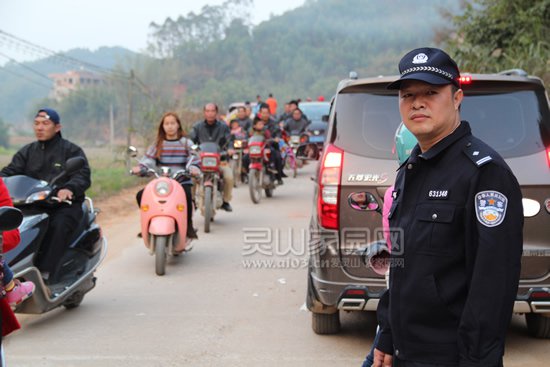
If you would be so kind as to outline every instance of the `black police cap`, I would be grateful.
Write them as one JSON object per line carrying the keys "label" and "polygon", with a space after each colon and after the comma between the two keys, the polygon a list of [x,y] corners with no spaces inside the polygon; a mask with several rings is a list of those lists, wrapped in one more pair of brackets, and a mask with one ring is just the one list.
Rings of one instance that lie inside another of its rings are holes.
{"label": "black police cap", "polygon": [[399,69],[401,76],[398,80],[388,85],[386,89],[399,89],[403,80],[417,80],[436,85],[453,84],[458,87],[460,86],[459,79],[460,75],[458,67],[455,61],[446,53],[441,49],[424,47],[413,50],[406,54],[401,60],[399,64]]}

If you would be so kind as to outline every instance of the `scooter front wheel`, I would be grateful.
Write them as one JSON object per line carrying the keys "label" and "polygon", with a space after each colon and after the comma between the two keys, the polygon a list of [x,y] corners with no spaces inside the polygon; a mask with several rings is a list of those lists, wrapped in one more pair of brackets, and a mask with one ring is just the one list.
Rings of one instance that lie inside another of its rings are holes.
{"label": "scooter front wheel", "polygon": [[166,252],[168,236],[155,236],[153,240],[155,248],[155,270],[157,275],[161,276],[165,274],[166,258]]}
{"label": "scooter front wheel", "polygon": [[212,220],[213,212],[213,196],[212,187],[207,185],[204,189],[204,229],[205,233],[209,233],[210,231],[210,224]]}
{"label": "scooter front wheel", "polygon": [[76,308],[82,303],[84,297],[84,293],[80,292],[76,292],[68,298],[63,304],[64,307],[68,310]]}
{"label": "scooter front wheel", "polygon": [[233,187],[236,188],[239,180],[240,180],[240,176],[238,173],[239,166],[237,161],[233,159],[231,159],[230,164],[233,174],[234,180]]}
{"label": "scooter front wheel", "polygon": [[262,193],[261,195],[262,186],[260,180],[260,176],[261,176],[260,172],[256,169],[250,169],[249,174],[249,190],[251,199],[253,203],[257,204],[260,202],[261,198]]}

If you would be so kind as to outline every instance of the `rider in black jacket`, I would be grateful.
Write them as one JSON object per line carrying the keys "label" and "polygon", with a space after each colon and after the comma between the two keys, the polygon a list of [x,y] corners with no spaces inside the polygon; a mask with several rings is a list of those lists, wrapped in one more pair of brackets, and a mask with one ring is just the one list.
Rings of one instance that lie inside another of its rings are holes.
{"label": "rider in black jacket", "polygon": [[85,191],[91,186],[90,169],[85,154],[80,147],[62,138],[60,119],[57,112],[47,107],[38,111],[34,121],[34,130],[37,140],[21,148],[14,156],[9,165],[0,170],[0,176],[24,175],[49,182],[65,169],[65,162],[72,157],[83,157],[86,161],[83,167],[78,171],[61,179],[56,182],[57,189],[53,194],[62,200],[72,200],[72,205],[62,204],[54,209],[44,209],[50,216],[50,225],[47,233],[43,241],[38,260],[38,265],[45,279],[55,272],[59,260],[69,244],[69,242],[83,215],[82,206],[85,196]]}
{"label": "rider in black jacket", "polygon": [[279,185],[283,184],[282,178],[287,177],[283,171],[283,163],[281,154],[280,150],[279,141],[282,135],[282,131],[277,122],[271,117],[269,107],[266,103],[265,105],[260,107],[259,118],[263,120],[266,128],[270,133],[271,137],[274,140],[271,144],[272,153],[271,158],[274,164],[277,171],[276,178]]}
{"label": "rider in black jacket", "polygon": [[[219,147],[220,151],[224,151],[228,149],[228,145],[231,140],[231,132],[227,124],[221,121],[217,120],[218,108],[216,104],[212,103],[207,103],[203,109],[205,119],[195,123],[188,136],[194,143],[199,144],[209,142],[216,143]],[[223,203],[221,208],[229,212],[233,210],[230,203],[232,197],[233,181],[234,179],[232,170],[225,161],[220,167],[224,179],[223,198]]]}

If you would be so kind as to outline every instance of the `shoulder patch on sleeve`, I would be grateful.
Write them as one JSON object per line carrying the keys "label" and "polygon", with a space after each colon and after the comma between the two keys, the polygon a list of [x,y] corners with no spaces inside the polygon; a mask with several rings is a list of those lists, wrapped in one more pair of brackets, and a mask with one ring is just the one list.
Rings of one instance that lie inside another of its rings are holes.
{"label": "shoulder patch on sleeve", "polygon": [[475,210],[478,221],[483,225],[487,227],[495,227],[501,224],[505,218],[508,200],[506,196],[499,192],[490,190],[491,191],[484,191],[478,192],[475,196]]}
{"label": "shoulder patch on sleeve", "polygon": [[493,160],[493,158],[484,146],[480,146],[474,142],[468,142],[463,150],[463,151],[474,164],[478,167],[482,166]]}

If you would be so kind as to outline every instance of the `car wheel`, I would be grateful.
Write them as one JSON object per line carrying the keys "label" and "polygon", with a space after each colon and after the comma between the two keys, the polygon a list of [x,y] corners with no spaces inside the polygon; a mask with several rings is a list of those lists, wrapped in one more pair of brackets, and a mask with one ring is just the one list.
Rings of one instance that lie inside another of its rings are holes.
{"label": "car wheel", "polygon": [[339,312],[327,314],[317,313],[312,312],[312,325],[313,331],[317,334],[325,335],[326,334],[337,334],[340,330],[340,325]]}
{"label": "car wheel", "polygon": [[525,314],[527,326],[529,333],[533,336],[539,338],[543,338],[547,339],[550,338],[550,314],[542,314],[529,313]]}

